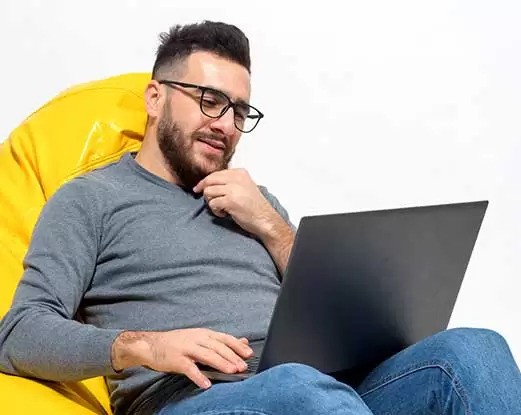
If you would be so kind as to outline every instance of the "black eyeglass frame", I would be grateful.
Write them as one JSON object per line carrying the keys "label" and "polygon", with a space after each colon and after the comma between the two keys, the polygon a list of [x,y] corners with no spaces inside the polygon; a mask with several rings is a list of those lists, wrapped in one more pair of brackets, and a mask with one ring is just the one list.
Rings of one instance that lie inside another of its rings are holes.
{"label": "black eyeglass frame", "polygon": [[[183,82],[171,80],[166,80],[158,80],[158,83],[171,87],[178,86],[185,88],[191,88],[201,90],[201,95],[199,98],[199,104],[201,112],[207,117],[217,119],[221,117],[231,108],[236,112],[235,109],[237,105],[246,105],[259,113],[253,116],[247,115],[247,118],[257,120],[251,129],[245,130],[237,126],[237,122],[234,122],[235,128],[244,133],[248,133],[254,130],[264,115],[260,110],[249,104],[245,103],[238,104],[233,102],[229,96],[224,92],[214,88]],[[215,116],[209,115],[203,108],[203,98],[206,91],[210,91],[223,96],[228,100],[228,104],[224,107],[219,115]]]}

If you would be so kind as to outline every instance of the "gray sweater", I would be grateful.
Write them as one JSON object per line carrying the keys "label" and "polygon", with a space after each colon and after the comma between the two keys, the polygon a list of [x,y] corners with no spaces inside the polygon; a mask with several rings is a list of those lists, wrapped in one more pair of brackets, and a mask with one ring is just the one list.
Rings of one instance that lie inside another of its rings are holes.
{"label": "gray sweater", "polygon": [[[112,342],[122,330],[167,330],[197,327],[204,327],[255,340],[265,336],[280,285],[276,265],[263,245],[228,218],[221,219],[213,215],[202,198],[147,172],[127,153],[117,162],[75,179],[60,188],[44,207],[34,230],[30,246],[24,261],[24,272],[11,308],[0,323],[0,370],[7,373],[49,380],[70,381],[99,376],[106,376],[114,414],[151,413],[166,400],[181,398],[197,392],[197,388],[184,376],[160,373],[142,367],[132,368],[117,374],[111,367],[110,354]],[[289,224],[288,215],[273,196],[260,186],[264,195]]]}

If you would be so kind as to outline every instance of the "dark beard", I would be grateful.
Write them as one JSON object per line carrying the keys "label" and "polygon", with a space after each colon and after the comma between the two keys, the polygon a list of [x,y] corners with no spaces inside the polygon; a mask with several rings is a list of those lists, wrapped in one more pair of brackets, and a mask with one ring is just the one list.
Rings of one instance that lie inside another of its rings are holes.
{"label": "dark beard", "polygon": [[190,191],[198,183],[209,174],[215,171],[227,169],[234,152],[227,147],[223,157],[215,160],[216,167],[210,171],[202,166],[196,164],[192,154],[193,144],[197,139],[205,137],[222,141],[222,136],[217,134],[209,133],[194,132],[188,138],[181,130],[172,119],[169,113],[169,109],[165,107],[165,115],[158,121],[157,134],[158,144],[168,168],[180,181],[180,185]]}

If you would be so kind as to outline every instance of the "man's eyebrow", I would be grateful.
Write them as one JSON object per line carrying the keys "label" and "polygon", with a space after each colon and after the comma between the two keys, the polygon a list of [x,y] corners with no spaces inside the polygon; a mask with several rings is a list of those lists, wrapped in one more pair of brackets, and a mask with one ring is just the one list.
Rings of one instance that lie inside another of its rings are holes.
{"label": "man's eyebrow", "polygon": [[241,98],[239,98],[236,100],[234,100],[229,92],[213,86],[211,85],[204,85],[204,87],[218,92],[223,93],[231,99],[232,99],[233,102],[240,105],[245,105],[249,106],[249,102]]}
{"label": "man's eyebrow", "polygon": [[242,99],[238,99],[235,101],[233,101],[237,104],[242,105],[249,106],[249,103]]}

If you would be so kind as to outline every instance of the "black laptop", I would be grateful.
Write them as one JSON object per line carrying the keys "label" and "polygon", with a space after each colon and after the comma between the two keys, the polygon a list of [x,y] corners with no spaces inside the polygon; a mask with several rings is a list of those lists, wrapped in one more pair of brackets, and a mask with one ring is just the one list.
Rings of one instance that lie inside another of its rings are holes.
{"label": "black laptop", "polygon": [[426,337],[447,328],[488,204],[486,201],[302,217],[265,341],[250,344],[256,353],[248,362],[248,371],[228,375],[208,367],[202,367],[203,373],[210,378],[223,381],[239,381],[279,364],[291,362],[304,363],[328,374],[363,375],[387,358]]}

